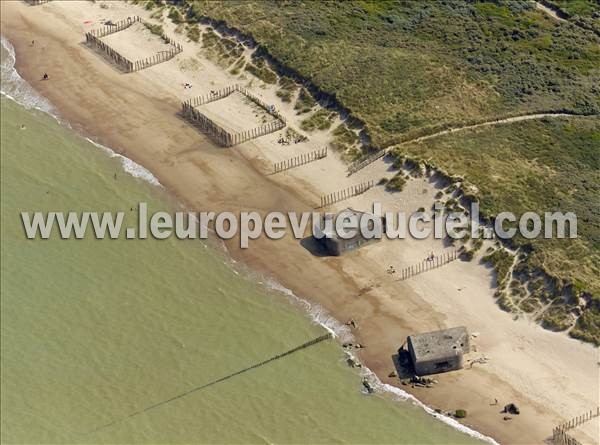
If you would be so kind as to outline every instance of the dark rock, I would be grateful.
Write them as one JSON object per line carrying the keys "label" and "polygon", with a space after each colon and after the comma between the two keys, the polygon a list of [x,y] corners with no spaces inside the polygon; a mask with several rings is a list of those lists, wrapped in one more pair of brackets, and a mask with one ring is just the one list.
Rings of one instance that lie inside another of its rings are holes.
{"label": "dark rock", "polygon": [[509,413],[515,415],[519,415],[520,413],[520,411],[518,407],[513,403],[508,403],[510,404],[505,405],[503,412],[504,413]]}

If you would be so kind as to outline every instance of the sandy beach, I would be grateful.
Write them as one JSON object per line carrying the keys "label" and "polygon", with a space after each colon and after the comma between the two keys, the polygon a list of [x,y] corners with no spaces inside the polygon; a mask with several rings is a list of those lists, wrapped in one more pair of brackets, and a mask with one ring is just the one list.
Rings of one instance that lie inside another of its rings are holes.
{"label": "sandy beach", "polygon": [[[428,405],[443,411],[468,410],[463,423],[503,443],[542,443],[551,437],[554,426],[596,408],[599,403],[599,350],[560,333],[548,332],[528,319],[504,312],[495,304],[492,271],[477,261],[454,261],[445,266],[402,281],[385,271],[391,266],[398,270],[420,263],[433,251],[436,255],[453,250],[441,240],[385,240],[341,257],[316,256],[289,234],[277,242],[263,237],[251,242],[249,249],[240,249],[237,239],[226,243],[232,257],[252,271],[279,282],[300,297],[323,306],[339,321],[355,319],[359,327],[352,332],[358,342],[367,346],[357,355],[383,382],[401,387]],[[91,2],[52,2],[31,8],[21,1],[1,2],[1,32],[16,49],[17,67],[22,76],[55,105],[60,115],[82,134],[128,157],[151,171],[178,202],[195,211],[256,211],[260,213],[313,211],[320,196],[363,181],[391,177],[395,172],[383,158],[352,176],[346,174],[347,166],[332,149],[327,158],[271,176],[272,163],[324,147],[332,137],[329,131],[310,133],[308,141],[287,146],[278,145],[279,131],[224,150],[178,116],[181,101],[239,82],[268,103],[273,103],[296,130],[303,116],[297,116],[291,103],[283,103],[275,94],[277,87],[265,84],[247,72],[243,80],[212,61],[200,45],[175,32],[175,25],[164,21],[165,32],[183,45],[184,51],[171,60],[134,73],[124,74],[85,45],[84,32],[100,26],[102,19],[120,20],[136,14],[148,20],[149,12],[129,4],[110,2],[107,10]],[[439,383],[432,388],[413,388],[388,375],[395,369],[391,358],[410,333],[463,325],[476,335],[472,340],[476,348],[466,359],[477,361],[460,371],[435,376]],[[348,207],[368,211],[374,201],[382,203],[385,211],[414,211],[421,207],[430,208],[438,188],[425,177],[411,180],[401,193],[390,193],[380,186],[331,207],[335,212]],[[231,112],[240,99],[233,96],[230,101],[214,102],[208,108],[213,116],[233,116],[229,123],[232,129],[245,129],[252,115]],[[598,443],[598,418],[582,426],[575,436],[583,443]],[[148,38],[135,46],[123,41],[121,47],[144,58],[157,44]],[[510,401],[518,405],[522,414],[503,421],[502,407]],[[117,33],[110,36],[112,42],[129,35]],[[40,81],[43,72],[50,74],[50,81]]]}

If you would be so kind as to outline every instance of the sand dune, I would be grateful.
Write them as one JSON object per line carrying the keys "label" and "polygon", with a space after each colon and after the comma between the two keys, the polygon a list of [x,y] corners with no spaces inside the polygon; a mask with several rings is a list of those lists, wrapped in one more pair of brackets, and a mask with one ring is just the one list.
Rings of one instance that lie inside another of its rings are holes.
{"label": "sand dune", "polygon": [[[474,340],[477,349],[469,359],[485,356],[488,362],[439,376],[440,383],[433,389],[403,387],[431,406],[445,410],[466,409],[469,414],[464,423],[505,443],[540,443],[551,436],[553,426],[598,406],[598,350],[561,334],[549,332],[524,319],[515,320],[495,305],[492,272],[477,261],[457,261],[402,282],[385,270],[392,264],[397,270],[422,261],[430,252],[439,253],[449,248],[440,240],[386,240],[340,258],[316,257],[288,235],[280,241],[256,240],[247,251],[239,249],[234,241],[227,244],[233,256],[260,273],[273,277],[300,296],[321,304],[342,321],[354,317],[360,328],[354,333],[359,341],[368,346],[358,355],[384,382],[399,385],[399,380],[386,377],[393,368],[391,357],[411,332],[462,325],[479,334]],[[185,50],[171,61],[131,74],[123,75],[82,44],[83,33],[108,19],[116,21],[133,14],[148,18],[149,12],[125,3],[109,2],[106,10],[91,2],[54,2],[31,8],[20,2],[2,2],[2,31],[13,43],[17,52],[17,69],[56,105],[61,114],[77,128],[100,143],[110,146],[148,168],[177,199],[193,210],[311,211],[319,202],[319,196],[361,182],[394,174],[384,157],[348,178],[345,163],[334,152],[324,159],[269,177],[272,163],[325,146],[332,136],[329,132],[316,132],[305,142],[283,146],[277,142],[283,132],[273,133],[229,149],[221,149],[177,116],[181,101],[240,81],[268,103],[274,103],[296,129],[301,119],[290,104],[279,101],[274,86],[264,84],[246,72],[241,80],[210,60],[200,46],[175,33],[174,26],[165,22],[165,30],[183,44]],[[413,211],[421,207],[430,208],[437,190],[433,181],[421,178],[410,181],[403,192],[391,194],[379,187],[332,207],[338,211],[348,206],[367,211],[376,200],[388,211]],[[500,405],[515,401],[522,413],[506,423],[498,406],[489,405],[497,398]],[[578,433],[582,442],[598,443],[598,423],[591,422]],[[230,104],[218,101],[211,105],[210,113],[231,116]],[[134,45],[141,52],[154,51],[152,41],[142,40]],[[41,72],[50,72],[51,82],[38,82]],[[110,36],[115,44],[127,34]],[[232,126],[241,127],[245,122],[233,120]],[[183,88],[184,83],[192,83],[192,89]],[[122,42],[124,49],[131,43]]]}

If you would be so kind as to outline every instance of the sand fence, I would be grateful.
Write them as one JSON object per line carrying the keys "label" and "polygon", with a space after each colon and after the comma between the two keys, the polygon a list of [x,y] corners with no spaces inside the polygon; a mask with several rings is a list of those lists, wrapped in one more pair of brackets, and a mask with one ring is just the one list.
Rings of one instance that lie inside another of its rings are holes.
{"label": "sand fence", "polygon": [[321,196],[320,201],[320,208],[339,202],[364,193],[374,186],[374,181],[366,181],[326,195]]}
{"label": "sand fence", "polygon": [[169,60],[179,53],[183,51],[182,46],[170,38],[164,35],[160,36],[169,46],[168,50],[158,52],[151,56],[138,60],[131,60],[124,56],[101,40],[105,36],[119,32],[124,30],[136,23],[142,23],[150,28],[151,27],[138,16],[133,16],[115,23],[107,24],[100,28],[89,31],[85,34],[87,45],[101,52],[126,72],[134,72],[163,62]]}
{"label": "sand fence", "polygon": [[347,177],[353,174],[384,156],[388,153],[388,150],[381,150],[376,152],[361,160],[359,160],[349,165],[347,172]]}
{"label": "sand fence", "polygon": [[[196,97],[182,102],[182,115],[221,145],[226,147],[230,147],[255,138],[280,130],[286,126],[286,120],[284,116],[277,111],[274,107],[267,104],[248,90],[238,84],[234,84],[223,89],[215,91],[205,95]],[[239,92],[266,111],[270,115],[274,117],[275,121],[255,127],[250,129],[237,132],[227,130],[204,114],[196,108],[205,104],[223,99],[236,92]]]}
{"label": "sand fence", "polygon": [[592,419],[600,416],[600,407],[597,407],[596,410],[591,410],[588,412],[554,428],[553,432],[552,441],[555,445],[581,445],[581,443],[566,432],[573,429]]}
{"label": "sand fence", "polygon": [[414,276],[430,270],[436,269],[450,263],[458,258],[458,252],[456,249],[449,252],[444,252],[439,255],[433,255],[426,260],[415,265],[407,267],[401,270],[397,280],[402,281],[406,280]]}
{"label": "sand fence", "polygon": [[277,173],[293,168],[327,157],[328,150],[326,146],[325,148],[315,150],[309,153],[301,154],[287,160],[279,162],[274,163],[273,168],[273,174]]}

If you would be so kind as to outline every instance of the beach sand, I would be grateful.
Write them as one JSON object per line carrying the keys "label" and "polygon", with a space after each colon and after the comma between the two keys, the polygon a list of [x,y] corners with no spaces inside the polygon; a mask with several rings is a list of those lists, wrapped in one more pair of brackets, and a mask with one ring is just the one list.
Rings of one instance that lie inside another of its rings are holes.
{"label": "beach sand", "polygon": [[[465,424],[503,443],[540,443],[550,437],[554,426],[597,407],[599,398],[598,349],[558,333],[547,332],[529,320],[500,311],[493,298],[493,273],[475,260],[470,262],[457,261],[402,282],[385,271],[392,264],[396,270],[422,262],[431,251],[437,254],[449,248],[440,240],[384,240],[342,257],[316,257],[289,234],[277,242],[262,237],[252,242],[249,249],[240,249],[237,239],[226,243],[231,255],[254,271],[274,279],[301,297],[320,304],[342,322],[352,317],[359,324],[354,337],[367,347],[357,355],[386,383],[401,386],[397,378],[386,377],[394,368],[391,358],[410,333],[465,324],[477,337],[473,339],[477,349],[469,358],[487,357],[487,362],[436,377],[440,382],[432,389],[400,386],[428,405],[446,411],[467,409]],[[100,18],[118,20],[133,14],[147,18],[149,12],[125,3],[109,2],[106,10],[91,2],[52,2],[32,8],[21,2],[1,2],[2,33],[15,45],[19,73],[54,104],[60,113],[76,130],[128,157],[150,170],[178,201],[194,211],[257,211],[262,214],[272,211],[313,211],[320,196],[360,182],[394,174],[383,159],[347,178],[345,163],[333,152],[326,158],[277,175],[268,175],[272,163],[325,146],[331,134],[324,132],[312,133],[308,142],[283,147],[276,142],[282,132],[270,134],[227,150],[219,147],[179,117],[180,101],[241,81],[204,56],[200,46],[175,33],[173,25],[165,23],[165,30],[185,47],[175,59],[135,73],[124,75],[83,44],[85,31],[100,26]],[[332,207],[336,211],[348,206],[367,211],[374,200],[383,203],[384,210],[395,211],[430,207],[437,189],[423,178],[410,181],[404,192],[392,194],[379,187]],[[303,117],[296,116],[292,104],[281,103],[275,95],[276,87],[263,85],[248,74],[242,82],[267,103],[273,103],[295,129]],[[588,443],[598,443],[598,418],[578,430],[578,439]],[[517,403],[522,413],[505,422],[500,411],[509,402]],[[143,40],[137,45],[122,44],[142,57],[149,51]],[[211,105],[211,113],[227,112],[228,101]],[[51,76],[49,81],[39,80],[45,71]],[[193,89],[183,89],[183,83],[192,83]]]}

